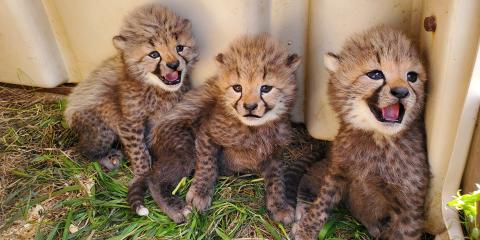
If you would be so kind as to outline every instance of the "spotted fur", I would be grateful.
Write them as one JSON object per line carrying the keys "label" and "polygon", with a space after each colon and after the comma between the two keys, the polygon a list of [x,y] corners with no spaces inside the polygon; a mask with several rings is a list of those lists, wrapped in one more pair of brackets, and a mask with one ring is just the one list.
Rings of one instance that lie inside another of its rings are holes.
{"label": "spotted fur", "polygon": [[130,161],[135,175],[141,175],[149,171],[150,157],[145,141],[146,130],[151,121],[152,117],[159,118],[175,104],[190,87],[188,76],[190,70],[198,55],[196,45],[191,32],[191,23],[163,6],[155,4],[140,7],[126,17],[118,35],[113,38],[113,42],[118,51],[116,55],[108,59],[74,89],[69,97],[65,117],[69,125],[78,133],[80,138],[79,151],[91,159],[99,160],[102,165],[110,169],[118,167],[122,154],[113,144],[118,141],[122,143],[124,152]]}
{"label": "spotted fur", "polygon": [[[191,91],[160,121],[162,126],[170,125],[174,131],[164,127],[152,132],[152,150],[164,149],[163,137],[177,135],[179,126],[194,126],[195,138],[195,173],[192,185],[187,194],[187,204],[203,212],[210,206],[215,182],[219,174],[226,175],[236,172],[254,172],[264,177],[266,182],[266,196],[267,206],[275,220],[288,223],[294,220],[294,206],[287,204],[283,175],[284,163],[279,159],[277,148],[288,144],[290,140],[290,129],[289,114],[294,102],[296,88],[294,73],[300,62],[298,56],[288,54],[286,50],[267,35],[253,37],[247,36],[236,40],[226,52],[218,55],[216,59],[220,67],[217,75],[210,79],[201,87]],[[173,219],[187,209],[183,203],[178,203],[174,206],[169,206],[168,209],[177,209],[175,214],[165,210],[164,199],[170,199],[168,191],[158,204]],[[160,178],[168,168],[155,168],[151,175]],[[156,182],[150,181],[149,189],[157,192],[161,186]],[[193,165],[191,169],[187,169],[183,172],[177,172],[179,177],[186,176],[193,170]]]}
{"label": "spotted fur", "polygon": [[[314,164],[303,178],[299,188],[299,200],[297,204],[297,222],[293,229],[294,239],[314,239],[328,218],[331,210],[342,199],[355,217],[364,225],[375,239],[419,239],[423,231],[425,198],[429,182],[429,167],[426,153],[423,114],[425,92],[426,74],[417,52],[410,40],[401,32],[385,27],[377,27],[348,40],[339,55],[330,54],[326,56],[326,65],[331,73],[328,92],[332,106],[340,121],[340,129],[326,161],[320,161]],[[380,121],[382,116],[375,116],[375,108],[380,109],[400,102],[404,108],[403,118],[398,122]],[[374,80],[371,73],[374,69],[383,72],[383,78]],[[399,97],[394,89],[399,87],[407,89],[409,94]],[[416,82],[407,76],[411,72],[415,72],[417,77]]]}

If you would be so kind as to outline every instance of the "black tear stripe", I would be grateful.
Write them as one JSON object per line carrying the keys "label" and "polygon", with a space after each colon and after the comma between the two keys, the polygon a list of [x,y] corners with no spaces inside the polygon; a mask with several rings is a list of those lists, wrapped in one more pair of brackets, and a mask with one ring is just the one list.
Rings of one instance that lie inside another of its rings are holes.
{"label": "black tear stripe", "polygon": [[415,88],[413,87],[411,82],[407,81],[407,83],[411,89],[414,93],[416,97],[418,96],[416,90],[415,92]]}
{"label": "black tear stripe", "polygon": [[263,68],[264,71],[263,76],[264,81],[265,80],[267,73],[267,69],[265,64]]}
{"label": "black tear stripe", "polygon": [[154,74],[159,75],[161,74],[160,69],[160,62],[159,62],[156,67],[154,71],[153,72]]}
{"label": "black tear stripe", "polygon": [[264,114],[265,114],[272,109],[269,105],[264,99],[262,95],[260,95],[260,97],[265,106],[265,110]]}
{"label": "black tear stripe", "polygon": [[189,62],[183,55],[182,55],[179,53],[178,54],[185,62],[187,66]]}
{"label": "black tear stripe", "polygon": [[367,99],[368,104],[375,105],[373,106],[378,106],[379,93],[383,88],[386,84],[386,80],[384,80],[382,85],[376,89],[372,95],[368,98]]}
{"label": "black tear stripe", "polygon": [[234,108],[237,112],[238,110],[237,111],[238,102],[242,99],[243,95],[243,91],[240,96],[236,101],[234,104]]}

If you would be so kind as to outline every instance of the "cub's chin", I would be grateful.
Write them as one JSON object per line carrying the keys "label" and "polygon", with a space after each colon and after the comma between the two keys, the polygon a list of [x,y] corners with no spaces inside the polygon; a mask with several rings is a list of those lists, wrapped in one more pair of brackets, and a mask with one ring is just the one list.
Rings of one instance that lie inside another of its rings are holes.
{"label": "cub's chin", "polygon": [[275,114],[277,112],[273,111],[268,111],[268,112],[261,116],[253,114],[246,114],[242,115],[238,113],[237,112],[237,116],[242,123],[248,126],[256,127],[264,125],[272,121],[279,119],[280,117],[279,115]]}
{"label": "cub's chin", "polygon": [[265,123],[265,119],[264,121],[263,116],[259,116],[254,114],[245,114],[247,115],[239,116],[240,121],[244,124],[248,126],[259,126],[264,124]]}
{"label": "cub's chin", "polygon": [[172,92],[179,90],[183,83],[184,76],[185,71],[174,71],[174,72],[166,74],[163,77],[161,74],[153,73],[147,73],[146,78],[146,83],[155,86],[157,86],[167,91]]}

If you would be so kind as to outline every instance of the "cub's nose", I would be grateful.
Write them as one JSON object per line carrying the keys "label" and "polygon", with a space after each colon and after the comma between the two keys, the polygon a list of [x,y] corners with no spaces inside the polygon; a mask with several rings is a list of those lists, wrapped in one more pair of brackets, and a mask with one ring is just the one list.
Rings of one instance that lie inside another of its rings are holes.
{"label": "cub's nose", "polygon": [[258,104],[256,103],[248,103],[250,104],[244,103],[243,105],[246,110],[251,111],[255,110],[258,106]]}
{"label": "cub's nose", "polygon": [[177,70],[177,68],[178,68],[180,64],[179,60],[175,60],[177,61],[170,62],[166,64],[167,66],[173,70]]}
{"label": "cub's nose", "polygon": [[402,99],[400,98],[404,98],[408,96],[409,94],[409,90],[407,88],[401,87],[396,87],[392,88],[390,92],[391,92],[392,95],[396,97]]}

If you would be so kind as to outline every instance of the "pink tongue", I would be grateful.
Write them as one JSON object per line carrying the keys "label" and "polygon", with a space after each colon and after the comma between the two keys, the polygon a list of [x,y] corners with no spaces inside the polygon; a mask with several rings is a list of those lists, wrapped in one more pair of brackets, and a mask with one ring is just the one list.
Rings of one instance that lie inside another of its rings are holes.
{"label": "pink tongue", "polygon": [[174,81],[178,79],[178,72],[176,71],[169,73],[163,77],[168,81]]}
{"label": "pink tongue", "polygon": [[382,115],[385,120],[390,121],[397,121],[399,116],[400,103],[396,103],[389,106],[382,108]]}

